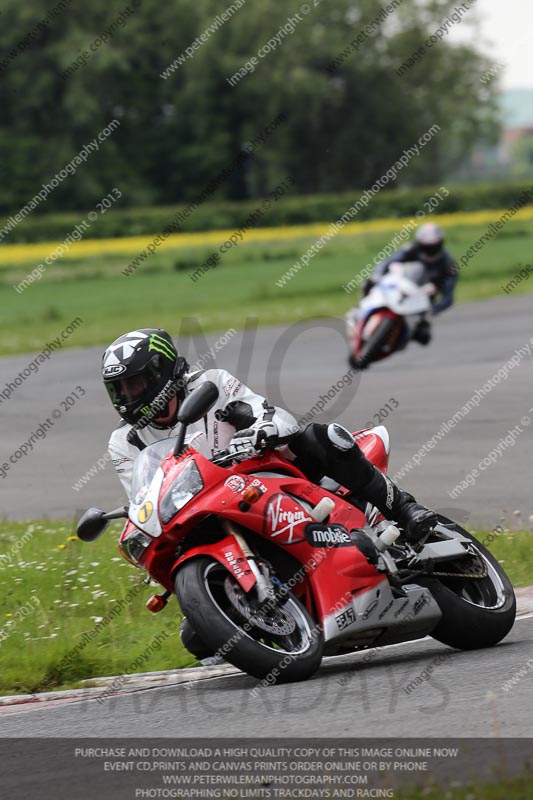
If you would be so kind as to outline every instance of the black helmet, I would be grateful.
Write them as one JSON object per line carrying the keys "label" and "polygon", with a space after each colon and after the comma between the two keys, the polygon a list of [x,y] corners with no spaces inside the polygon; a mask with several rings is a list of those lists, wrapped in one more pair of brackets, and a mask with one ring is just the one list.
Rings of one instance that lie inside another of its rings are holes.
{"label": "black helmet", "polygon": [[184,375],[188,368],[186,360],[178,354],[169,334],[165,330],[148,328],[129,332],[116,339],[106,350],[103,356],[102,372],[105,386],[115,409],[126,422],[141,430],[149,424],[162,428],[173,427],[176,415],[163,423],[153,421],[157,418],[170,416],[169,405],[174,396],[178,398],[177,409],[186,393]]}

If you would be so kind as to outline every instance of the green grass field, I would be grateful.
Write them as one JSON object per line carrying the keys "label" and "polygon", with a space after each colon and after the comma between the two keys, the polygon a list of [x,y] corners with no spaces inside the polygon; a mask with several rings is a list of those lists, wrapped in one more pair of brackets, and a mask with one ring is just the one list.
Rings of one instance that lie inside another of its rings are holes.
{"label": "green grass field", "polygon": [[[393,226],[389,232],[337,236],[281,289],[275,284],[316,240],[316,235],[294,239],[286,236],[287,229],[281,229],[279,238],[266,241],[243,242],[222,257],[221,263],[193,282],[190,274],[217,249],[207,245],[156,252],[129,277],[121,274],[133,256],[103,255],[73,259],[64,258],[20,294],[13,289],[37,264],[30,259],[13,265],[4,261],[0,247],[0,300],[3,312],[0,322],[0,354],[41,350],[47,341],[53,340],[71,320],[79,316],[85,321],[63,345],[71,347],[106,344],[126,330],[147,326],[167,327],[173,334],[189,334],[196,329],[221,331],[242,326],[248,316],[256,317],[260,325],[328,315],[341,316],[358,301],[358,292],[347,293],[342,289],[396,234]],[[511,222],[462,269],[457,295],[458,302],[505,295],[502,288],[521,267],[532,262],[531,222],[517,219]],[[458,215],[456,224],[447,225],[448,246],[458,260],[487,229],[488,224],[467,224],[464,215]],[[513,294],[533,292],[533,280],[522,281]]]}
{"label": "green grass field", "polygon": [[394,796],[399,800],[530,800],[533,795],[533,777],[530,771],[521,776],[513,779],[504,780],[500,783],[486,783],[446,789],[439,787],[397,791]]}
{"label": "green grass field", "polygon": [[[0,527],[0,572],[3,588],[0,600],[0,694],[28,693],[77,686],[81,680],[95,677],[191,666],[197,661],[182,648],[179,636],[180,613],[176,600],[171,600],[165,610],[155,615],[145,610],[144,603],[159,587],[141,585],[145,573],[124,562],[117,549],[116,540],[120,528],[115,526],[95,543],[84,543],[73,536],[73,525],[56,522],[9,523]],[[502,562],[515,586],[530,585],[533,562],[533,532],[508,532],[499,536],[489,547]],[[87,637],[119,601],[131,598],[115,616],[92,637]],[[141,668],[132,669],[131,665],[146,651],[148,655]],[[159,649],[150,646],[159,635]],[[73,648],[80,644],[84,645],[70,658]],[[478,535],[482,542],[486,535],[482,533]]]}
{"label": "green grass field", "polygon": [[[85,544],[73,536],[73,526],[62,523],[3,523],[0,534],[0,553],[12,555],[12,564],[6,557],[0,561],[3,590],[0,602],[0,694],[28,693],[77,686],[81,680],[96,676],[117,675],[129,671],[149,671],[182,667],[197,663],[182,647],[179,635],[180,611],[175,599],[162,613],[152,615],[144,606],[146,600],[161,587],[141,585],[145,574],[128,564],[119,554],[116,544],[119,528],[110,529],[97,543]],[[93,638],[83,637],[84,633],[90,634],[116,603],[127,597],[129,602]],[[147,659],[139,670],[127,670],[146,650]],[[71,660],[68,655],[79,642],[88,642]],[[24,536],[24,545],[19,552],[16,543]]]}

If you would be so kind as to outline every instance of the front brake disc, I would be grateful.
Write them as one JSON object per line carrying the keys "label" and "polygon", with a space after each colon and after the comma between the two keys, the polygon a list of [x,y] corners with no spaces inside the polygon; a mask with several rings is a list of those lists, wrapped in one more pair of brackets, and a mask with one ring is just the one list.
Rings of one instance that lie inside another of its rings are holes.
{"label": "front brake disc", "polygon": [[229,575],[224,582],[224,588],[227,596],[232,605],[239,613],[243,617],[254,626],[267,633],[286,636],[292,634],[296,628],[296,620],[284,610],[272,604],[270,599],[261,604],[255,604]]}

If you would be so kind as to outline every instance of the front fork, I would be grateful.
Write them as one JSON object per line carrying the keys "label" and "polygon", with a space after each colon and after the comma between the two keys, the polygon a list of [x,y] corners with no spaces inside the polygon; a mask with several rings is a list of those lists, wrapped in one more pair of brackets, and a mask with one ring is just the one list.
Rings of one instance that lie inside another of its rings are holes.
{"label": "front fork", "polygon": [[237,526],[228,519],[223,519],[223,527],[227,535],[233,536],[245,556],[256,579],[256,588],[259,603],[269,599],[273,593],[273,588],[257,562],[254,552],[252,551],[243,535],[239,531]]}

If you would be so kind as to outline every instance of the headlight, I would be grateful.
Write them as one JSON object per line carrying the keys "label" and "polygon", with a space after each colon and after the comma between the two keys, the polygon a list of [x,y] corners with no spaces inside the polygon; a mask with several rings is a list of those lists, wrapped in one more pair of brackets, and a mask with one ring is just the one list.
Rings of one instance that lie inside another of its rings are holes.
{"label": "headlight", "polygon": [[171,487],[167,492],[160,504],[160,516],[163,524],[168,523],[175,515],[180,510],[196,495],[203,489],[204,485],[201,475],[194,460],[190,460],[183,470],[177,477]]}
{"label": "headlight", "polygon": [[139,565],[142,557],[145,551],[151,543],[152,539],[144,533],[134,528],[118,545],[128,560],[138,565]]}

